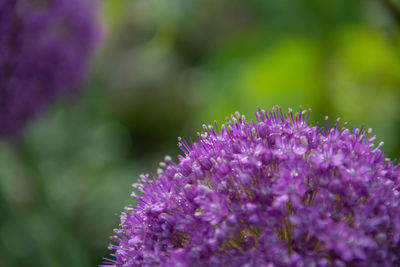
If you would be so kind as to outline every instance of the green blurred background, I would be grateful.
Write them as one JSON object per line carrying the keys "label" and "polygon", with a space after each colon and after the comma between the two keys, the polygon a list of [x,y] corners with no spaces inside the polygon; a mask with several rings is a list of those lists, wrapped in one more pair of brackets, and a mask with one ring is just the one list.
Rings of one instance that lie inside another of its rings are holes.
{"label": "green blurred background", "polygon": [[338,116],[352,127],[371,127],[378,141],[386,141],[383,149],[389,158],[398,158],[400,150],[400,62],[399,1],[381,0],[181,0],[104,0],[100,2],[104,27],[104,41],[94,60],[80,98],[72,103],[57,103],[47,115],[33,123],[26,134],[25,147],[17,150],[10,144],[3,142],[0,147],[0,266],[96,266],[110,253],[107,249],[113,229],[119,225],[118,215],[126,205],[135,203],[130,197],[131,185],[142,172],[156,172],[159,163],[167,153],[174,158],[181,152],[176,145],[178,136],[187,137],[195,135],[203,123],[210,124],[216,119],[220,125],[230,113],[239,111],[253,120],[256,108],[271,109],[276,103],[286,110],[289,106],[297,110],[299,105],[314,109],[311,118],[313,123],[322,123],[325,115],[329,115],[332,124]]}

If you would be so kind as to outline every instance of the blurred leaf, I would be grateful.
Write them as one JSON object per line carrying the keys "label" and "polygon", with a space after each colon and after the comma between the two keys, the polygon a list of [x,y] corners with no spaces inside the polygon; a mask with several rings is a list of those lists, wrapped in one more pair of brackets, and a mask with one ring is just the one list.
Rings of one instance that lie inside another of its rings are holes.
{"label": "blurred leaf", "polygon": [[127,8],[128,4],[132,1],[126,0],[102,0],[103,4],[103,11],[104,17],[111,28],[115,27],[121,23],[123,23],[125,12],[127,12]]}
{"label": "blurred leaf", "polygon": [[383,33],[372,30],[371,29],[352,27],[339,32],[338,44],[334,59],[332,63],[331,76],[332,80],[329,93],[333,104],[338,113],[346,120],[350,121],[353,126],[359,127],[362,125],[373,128],[379,140],[385,140],[386,144],[384,150],[393,156],[399,148],[398,137],[396,133],[400,122],[398,115],[400,111],[399,100],[400,102],[400,57],[397,45],[389,41]]}

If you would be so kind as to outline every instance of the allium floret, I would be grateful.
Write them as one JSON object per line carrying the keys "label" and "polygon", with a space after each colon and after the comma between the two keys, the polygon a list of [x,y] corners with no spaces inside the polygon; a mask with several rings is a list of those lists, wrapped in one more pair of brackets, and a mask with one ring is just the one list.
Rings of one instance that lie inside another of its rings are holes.
{"label": "allium floret", "polygon": [[34,117],[44,112],[53,101],[61,96],[74,95],[86,72],[89,57],[99,40],[100,28],[97,18],[95,5],[92,0],[0,0],[0,137],[8,137],[20,134],[23,127]]}
{"label": "allium floret", "polygon": [[190,142],[180,139],[179,145],[185,156],[178,156],[179,163],[173,162],[170,157],[166,157],[156,175],[142,175],[139,183],[133,186],[142,193],[134,196],[137,200],[137,205],[127,207],[121,216],[120,228],[115,230],[114,244],[110,246],[114,259],[108,259],[104,266],[313,266],[398,266],[400,262],[400,178],[399,166],[386,158],[380,148],[382,143],[376,146],[370,130],[339,128],[339,119],[331,130],[326,119],[326,127],[321,129],[307,124],[310,112],[304,111],[294,114],[290,109],[287,116],[278,108],[267,113],[264,109],[256,112],[257,121],[246,122],[245,117],[237,114],[220,127],[204,126],[204,133],[200,134],[197,142]]}

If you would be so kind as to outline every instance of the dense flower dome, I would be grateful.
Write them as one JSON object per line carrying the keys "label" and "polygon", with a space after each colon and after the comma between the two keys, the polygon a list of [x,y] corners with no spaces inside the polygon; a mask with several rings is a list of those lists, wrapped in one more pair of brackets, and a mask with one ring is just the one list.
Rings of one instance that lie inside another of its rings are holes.
{"label": "dense flower dome", "polygon": [[74,95],[87,69],[89,56],[92,52],[99,38],[99,27],[96,15],[96,9],[93,3],[86,0],[1,0],[0,4],[0,137],[6,137],[19,134],[22,128],[33,118],[45,110],[53,100],[62,95]]}
{"label": "dense flower dome", "polygon": [[137,200],[137,205],[127,207],[120,217],[121,221],[120,228],[115,230],[114,244],[110,246],[112,259],[105,259],[105,266],[278,266],[400,266],[400,177],[399,166],[386,158],[380,148],[382,143],[376,146],[370,130],[339,128],[339,119],[333,128],[329,129],[327,119],[325,128],[307,125],[309,112],[283,114],[279,108],[269,112],[260,109],[256,114],[257,121],[246,122],[245,117],[238,114],[221,127],[204,126],[205,133],[199,135],[198,142],[190,142],[180,139],[180,146],[185,155],[178,157],[179,163],[175,163],[167,156],[155,175],[142,175],[140,183],[134,185],[142,194],[132,194]]}

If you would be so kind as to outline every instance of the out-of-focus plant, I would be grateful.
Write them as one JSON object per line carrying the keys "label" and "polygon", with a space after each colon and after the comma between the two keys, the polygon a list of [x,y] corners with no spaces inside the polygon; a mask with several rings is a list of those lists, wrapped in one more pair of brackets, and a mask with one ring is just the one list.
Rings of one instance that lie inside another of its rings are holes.
{"label": "out-of-focus plant", "polygon": [[19,135],[23,127],[34,117],[44,112],[53,101],[61,96],[69,96],[75,93],[81,82],[87,70],[88,60],[99,39],[99,26],[95,14],[95,7],[86,0],[72,0],[26,1],[4,0],[0,5],[0,135],[12,137]]}
{"label": "out-of-focus plant", "polygon": [[[0,137],[4,143],[1,150],[7,156],[2,158],[0,201],[1,208],[0,227],[0,255],[0,265],[8,266],[17,265],[29,265],[33,258],[37,257],[33,264],[52,266],[59,264],[54,258],[61,254],[74,255],[70,259],[64,258],[65,264],[76,266],[88,264],[88,260],[74,231],[71,221],[55,204],[40,166],[41,160],[32,148],[28,135],[27,126],[34,119],[43,114],[58,100],[70,100],[80,93],[80,88],[87,73],[91,57],[100,40],[100,21],[97,15],[97,4],[90,0],[35,0],[31,1],[5,0],[0,2]],[[9,185],[17,185],[20,183],[15,195],[11,193]],[[59,246],[54,246],[56,237],[64,242]],[[46,251],[46,243],[52,244],[50,249]],[[45,234],[46,227],[53,234]],[[41,138],[41,143],[51,139]],[[27,245],[21,248],[20,243]]]}

